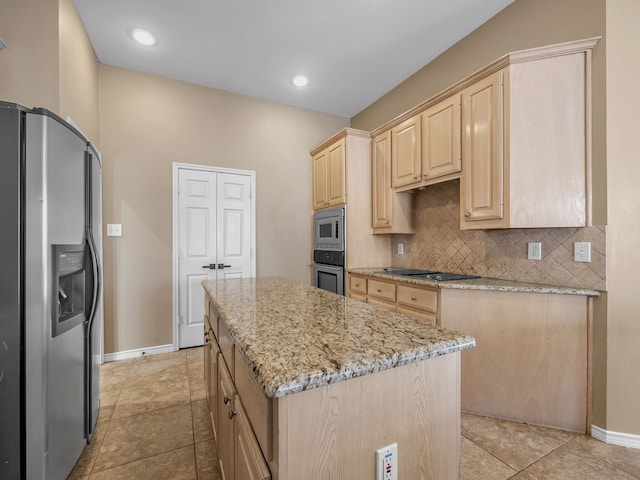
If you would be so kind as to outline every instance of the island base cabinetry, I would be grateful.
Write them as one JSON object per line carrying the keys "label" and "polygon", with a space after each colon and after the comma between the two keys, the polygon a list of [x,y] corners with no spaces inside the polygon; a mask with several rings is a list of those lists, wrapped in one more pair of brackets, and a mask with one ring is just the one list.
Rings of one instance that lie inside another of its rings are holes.
{"label": "island base cabinetry", "polygon": [[343,480],[362,479],[375,479],[375,451],[383,446],[398,442],[398,479],[413,479],[454,480],[458,478],[460,443],[460,405],[459,401],[460,375],[460,351],[450,354],[417,362],[315,389],[278,398],[278,476],[278,480],[321,479]]}
{"label": "island base cabinetry", "polygon": [[481,415],[587,433],[590,424],[588,403],[590,387],[589,375],[590,299],[586,296],[513,292],[441,289],[441,323],[443,327],[463,331],[473,336],[477,342],[476,348],[462,352],[462,372],[461,397],[462,411]]}

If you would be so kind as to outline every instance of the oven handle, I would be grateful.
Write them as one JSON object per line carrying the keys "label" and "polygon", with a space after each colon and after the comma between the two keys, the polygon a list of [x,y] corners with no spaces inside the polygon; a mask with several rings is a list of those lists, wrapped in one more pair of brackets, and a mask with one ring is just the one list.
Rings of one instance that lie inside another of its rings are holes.
{"label": "oven handle", "polygon": [[339,266],[334,266],[326,264],[316,263],[314,264],[315,268],[320,269],[338,272],[344,270],[344,268]]}

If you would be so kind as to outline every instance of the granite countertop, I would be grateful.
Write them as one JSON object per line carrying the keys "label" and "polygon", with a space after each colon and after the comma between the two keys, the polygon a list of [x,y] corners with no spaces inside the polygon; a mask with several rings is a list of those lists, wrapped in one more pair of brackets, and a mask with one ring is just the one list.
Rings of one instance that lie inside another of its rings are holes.
{"label": "granite countertop", "polygon": [[202,285],[214,303],[243,356],[266,395],[270,397],[279,397],[418,361],[476,346],[473,337],[416,320],[407,316],[280,277],[259,277],[213,281],[203,281]]}
{"label": "granite countertop", "polygon": [[400,281],[411,284],[423,285],[445,289],[459,289],[492,291],[515,292],[538,293],[566,294],[569,295],[600,296],[600,292],[588,289],[547,285],[481,277],[473,279],[445,281],[436,281],[424,280],[403,276],[384,273],[376,273],[382,269],[382,268],[355,268],[349,269],[349,273],[364,275],[389,280]]}

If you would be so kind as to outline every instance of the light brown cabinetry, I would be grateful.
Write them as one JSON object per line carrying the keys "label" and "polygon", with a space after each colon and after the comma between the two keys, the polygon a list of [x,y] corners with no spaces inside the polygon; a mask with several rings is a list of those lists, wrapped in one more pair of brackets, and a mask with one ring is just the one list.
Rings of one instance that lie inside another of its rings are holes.
{"label": "light brown cabinetry", "polygon": [[590,143],[590,49],[596,41],[586,41],[570,48],[569,44],[526,52],[512,59],[507,67],[468,87],[463,93],[463,166],[461,188],[461,229],[576,227],[590,225],[590,172],[591,166]]}
{"label": "light brown cabinetry", "polygon": [[392,185],[394,188],[419,183],[421,179],[421,119],[420,114],[408,119],[391,129],[391,154]]}
{"label": "light brown cabinetry", "polygon": [[504,202],[504,163],[502,137],[503,111],[503,72],[497,72],[466,89],[462,95],[463,127],[463,146],[464,172],[462,176],[461,193],[462,224],[466,226],[475,221],[502,219]]}
{"label": "light brown cabinetry", "polygon": [[[371,267],[391,264],[391,248],[389,236],[373,235],[371,223],[372,214],[371,137],[368,132],[345,128],[310,151],[314,167],[314,210],[324,208],[321,201],[316,202],[316,192],[320,189],[316,185],[317,176],[316,159],[325,156],[323,162],[330,165],[330,170],[336,172],[335,166],[342,162],[344,166],[341,182],[333,182],[344,186],[344,198],[341,203],[345,203],[345,268],[358,267]],[[330,196],[338,198],[338,194],[327,194],[328,202]],[[313,253],[311,248],[311,258]]]}
{"label": "light brown cabinetry", "polygon": [[590,424],[588,400],[591,387],[589,377],[590,299],[584,296],[534,293],[441,289],[441,325],[473,336],[476,340],[476,348],[462,352],[462,411],[471,413],[585,433]]}
{"label": "light brown cabinetry", "polygon": [[371,164],[372,182],[372,221],[373,233],[414,233],[413,208],[414,196],[408,192],[395,192],[392,187],[391,172],[391,131],[387,131],[375,137],[372,142]]}
{"label": "light brown cabinetry", "polygon": [[456,178],[461,170],[461,96],[456,94],[434,105],[421,114],[422,136],[422,143],[421,147],[422,155],[422,183],[426,185],[441,177]]}
{"label": "light brown cabinetry", "polygon": [[[224,480],[269,480],[271,476],[267,463],[263,456],[258,435],[267,447],[271,448],[271,409],[271,402],[261,391],[248,372],[247,367],[242,358],[236,359],[235,344],[224,322],[220,321],[216,310],[211,302],[205,317],[204,376],[206,395],[218,451],[219,461]],[[243,395],[247,403],[243,405]],[[253,417],[246,412],[253,412]]]}
{"label": "light brown cabinetry", "polygon": [[593,38],[510,53],[453,85],[372,132],[374,138],[391,130],[392,182],[396,191],[418,188],[460,176],[460,229],[583,227],[591,224],[591,52],[599,38]]}
{"label": "light brown cabinetry", "polygon": [[344,204],[346,199],[345,168],[345,139],[340,139],[335,143],[320,152],[312,156],[313,168],[313,208],[316,210],[340,205]]}
{"label": "light brown cabinetry", "polygon": [[[389,280],[383,280],[350,273],[351,293],[349,297],[405,314],[414,318],[438,325],[439,299],[439,288],[410,284],[399,281]],[[359,286],[354,288],[354,284]]]}

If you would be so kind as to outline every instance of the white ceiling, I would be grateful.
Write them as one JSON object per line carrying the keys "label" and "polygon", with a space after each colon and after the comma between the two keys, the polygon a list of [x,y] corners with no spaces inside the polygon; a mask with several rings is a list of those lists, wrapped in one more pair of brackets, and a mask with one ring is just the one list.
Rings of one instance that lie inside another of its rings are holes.
{"label": "white ceiling", "polygon": [[[335,115],[351,118],[515,0],[175,0],[74,0],[78,11],[100,62]],[[134,42],[129,34],[133,27],[146,28],[159,39],[155,47],[144,47]],[[293,87],[290,78],[299,73],[307,75],[311,81],[306,88]]]}

